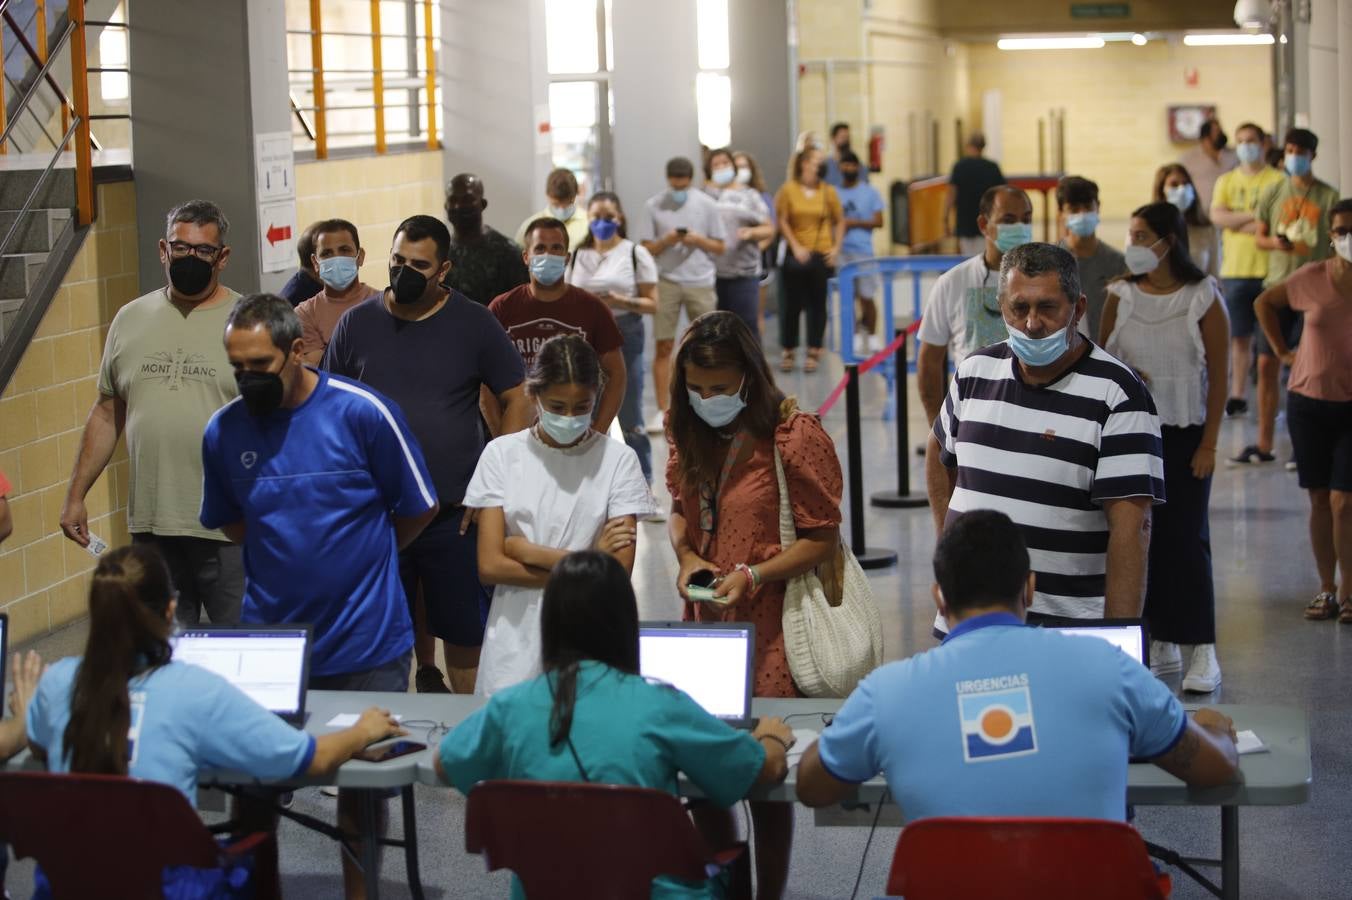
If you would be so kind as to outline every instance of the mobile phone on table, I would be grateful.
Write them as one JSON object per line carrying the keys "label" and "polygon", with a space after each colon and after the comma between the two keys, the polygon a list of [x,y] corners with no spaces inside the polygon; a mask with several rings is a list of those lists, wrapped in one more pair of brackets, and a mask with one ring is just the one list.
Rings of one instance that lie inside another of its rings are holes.
{"label": "mobile phone on table", "polygon": [[427,744],[414,741],[400,739],[391,742],[373,744],[355,754],[353,758],[368,762],[377,763],[387,761],[426,750]]}

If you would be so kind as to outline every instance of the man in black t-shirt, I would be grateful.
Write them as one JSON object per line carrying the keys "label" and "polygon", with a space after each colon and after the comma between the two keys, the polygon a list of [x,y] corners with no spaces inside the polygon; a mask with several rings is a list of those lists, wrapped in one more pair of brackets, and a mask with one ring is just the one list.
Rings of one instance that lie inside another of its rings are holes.
{"label": "man in black t-shirt", "polygon": [[[1004,184],[1006,180],[997,163],[982,156],[987,142],[981,132],[974,132],[965,144],[963,157],[954,164],[949,177],[949,184],[944,211],[945,235],[957,235],[961,255],[968,257],[984,252],[985,240],[977,223],[980,200],[989,188]],[[956,211],[956,222],[951,221]]]}
{"label": "man in black t-shirt", "polygon": [[448,185],[445,206],[448,219],[452,227],[450,251],[451,270],[443,282],[444,287],[457,291],[485,306],[494,298],[528,281],[528,273],[521,254],[521,247],[509,238],[484,223],[482,215],[488,204],[484,196],[483,182],[475,174],[463,173],[455,176]]}

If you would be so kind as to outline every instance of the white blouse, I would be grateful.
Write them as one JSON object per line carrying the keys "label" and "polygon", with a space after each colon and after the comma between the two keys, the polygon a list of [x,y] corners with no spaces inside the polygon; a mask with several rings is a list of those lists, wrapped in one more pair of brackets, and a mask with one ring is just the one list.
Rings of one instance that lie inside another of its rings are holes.
{"label": "white blouse", "polygon": [[1187,285],[1167,295],[1148,294],[1133,282],[1119,281],[1108,284],[1108,293],[1118,298],[1116,320],[1103,348],[1143,374],[1156,405],[1161,424],[1178,428],[1205,424],[1207,384],[1206,360],[1200,321],[1214,302],[1225,308],[1218,284],[1212,277]]}

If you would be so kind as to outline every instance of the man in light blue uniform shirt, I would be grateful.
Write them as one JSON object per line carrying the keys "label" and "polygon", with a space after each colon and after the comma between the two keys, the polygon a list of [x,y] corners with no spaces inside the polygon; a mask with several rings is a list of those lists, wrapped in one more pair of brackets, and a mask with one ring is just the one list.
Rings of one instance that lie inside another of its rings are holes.
{"label": "man in light blue uniform shirt", "polygon": [[1128,758],[1145,758],[1193,786],[1204,787],[1234,782],[1239,771],[1232,722],[1213,710],[1200,710],[1190,719],[1172,693],[1143,666],[1106,641],[1024,626],[1024,614],[1033,597],[1034,579],[1018,528],[1002,513],[982,509],[965,514],[945,531],[935,551],[935,600],[951,630],[940,648],[880,668],[862,681],[800,764],[796,793],[809,807],[838,803],[858,784],[882,773],[907,822],[938,816],[1050,816],[1124,820]]}
{"label": "man in light blue uniform shirt", "polygon": [[[398,565],[398,551],[413,541],[439,510],[432,481],[415,438],[395,404],[364,385],[311,369],[302,363],[301,324],[286,300],[258,293],[239,300],[226,323],[225,342],[241,396],[220,409],[209,422],[203,439],[204,485],[201,521],[244,546],[246,585],[241,620],[246,623],[309,623],[314,626],[309,689],[404,692],[408,689],[413,632]],[[356,820],[358,799],[352,791],[339,791],[339,824],[350,832]],[[344,867],[349,896],[359,896],[360,870],[344,855]]]}

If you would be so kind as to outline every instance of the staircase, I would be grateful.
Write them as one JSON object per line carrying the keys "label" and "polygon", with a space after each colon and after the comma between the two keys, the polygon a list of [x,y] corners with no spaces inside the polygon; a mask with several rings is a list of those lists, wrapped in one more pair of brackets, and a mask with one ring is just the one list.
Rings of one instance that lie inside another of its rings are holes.
{"label": "staircase", "polygon": [[[41,170],[0,171],[0,243],[18,221],[18,231],[0,259],[0,347],[4,347],[10,334],[15,332],[20,322],[25,299],[35,294],[44,283],[43,276],[54,250],[71,243],[75,198],[74,171],[70,169],[54,169],[39,193],[30,211],[21,215],[20,211],[41,174]],[[58,259],[54,267],[64,274],[71,259]]]}

